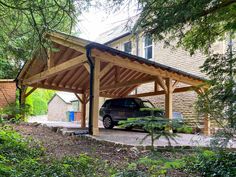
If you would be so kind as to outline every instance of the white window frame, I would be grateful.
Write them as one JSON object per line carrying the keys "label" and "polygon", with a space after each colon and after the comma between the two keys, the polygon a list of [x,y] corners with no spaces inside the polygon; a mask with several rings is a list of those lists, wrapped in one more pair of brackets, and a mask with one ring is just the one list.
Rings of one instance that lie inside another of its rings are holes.
{"label": "white window frame", "polygon": [[129,53],[125,51],[125,44],[130,42],[131,44],[131,50],[129,54],[132,54],[132,41],[127,41],[123,43],[123,51],[127,53]]}
{"label": "white window frame", "polygon": [[[143,58],[144,58],[148,60],[154,60],[154,42],[152,39],[152,44],[148,46],[145,46],[145,40],[146,36],[143,36],[143,43],[142,41],[143,45]],[[147,59],[145,56],[145,49],[149,47],[152,47],[152,58]]]}

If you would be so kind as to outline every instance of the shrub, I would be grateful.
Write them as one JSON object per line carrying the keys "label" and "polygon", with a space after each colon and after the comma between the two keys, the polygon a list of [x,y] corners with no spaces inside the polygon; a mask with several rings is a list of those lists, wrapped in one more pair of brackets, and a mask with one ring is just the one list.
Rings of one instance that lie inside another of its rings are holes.
{"label": "shrub", "polygon": [[183,133],[192,134],[193,132],[193,128],[186,125],[184,125],[182,126],[177,128],[176,131],[178,133]]}
{"label": "shrub", "polygon": [[81,176],[85,177],[102,176],[100,173],[102,173],[103,163],[86,155],[82,154],[78,157],[67,157],[60,160],[48,158],[44,152],[44,148],[38,144],[29,139],[23,138],[20,134],[16,132],[10,127],[2,126],[0,129],[0,176],[15,177],[49,176],[66,177],[76,177]]}
{"label": "shrub", "polygon": [[29,105],[26,104],[24,108],[21,108],[18,104],[14,103],[13,104],[9,104],[9,105],[1,109],[0,112],[1,121],[0,122],[3,122],[3,120],[8,121],[15,123],[17,123],[25,120],[25,116],[28,116],[29,114],[29,109],[30,109]]}
{"label": "shrub", "polygon": [[226,177],[235,177],[236,175],[236,152],[231,152],[224,150],[213,151],[205,150],[206,151],[201,151],[194,156],[188,157],[190,158],[185,159],[186,164],[184,170],[191,173],[198,173],[202,175],[202,176],[213,177],[223,176]]}
{"label": "shrub", "polygon": [[179,126],[178,122],[164,118],[149,116],[150,117],[136,118],[128,118],[128,120],[122,121],[119,122],[121,128],[122,127],[138,127],[142,128],[147,131],[147,135],[141,140],[141,143],[149,137],[151,138],[151,145],[152,151],[154,148],[154,142],[162,137],[163,137],[168,140],[168,145],[171,146],[171,140],[175,142],[176,142],[175,137],[178,135],[176,134],[171,132],[170,130],[175,128]]}

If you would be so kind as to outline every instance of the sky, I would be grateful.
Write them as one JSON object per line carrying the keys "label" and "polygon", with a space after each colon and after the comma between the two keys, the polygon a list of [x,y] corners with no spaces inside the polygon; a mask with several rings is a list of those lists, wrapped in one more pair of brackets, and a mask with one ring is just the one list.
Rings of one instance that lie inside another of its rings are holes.
{"label": "sky", "polygon": [[125,5],[120,9],[123,9],[116,12],[106,12],[106,10],[99,8],[92,7],[87,11],[83,13],[82,14],[79,18],[79,22],[77,26],[78,30],[79,28],[80,33],[79,37],[93,41],[94,41],[98,38],[99,34],[100,34],[118,25],[123,22],[124,22],[130,17],[134,16],[137,12],[137,10],[135,10],[134,5]]}

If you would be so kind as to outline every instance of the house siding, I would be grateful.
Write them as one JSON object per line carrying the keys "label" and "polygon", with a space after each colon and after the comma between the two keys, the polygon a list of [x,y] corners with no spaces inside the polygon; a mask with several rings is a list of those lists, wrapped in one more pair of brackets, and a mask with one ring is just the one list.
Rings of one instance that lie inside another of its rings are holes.
{"label": "house siding", "polygon": [[0,80],[0,108],[6,107],[8,105],[15,102],[16,100],[16,83],[13,81],[6,81],[2,80],[1,82]]}
{"label": "house siding", "polygon": [[54,95],[56,96],[49,102],[48,107],[48,120],[51,121],[68,121],[66,114],[66,113],[68,110],[72,110],[72,105],[70,104],[65,103],[58,95]]}

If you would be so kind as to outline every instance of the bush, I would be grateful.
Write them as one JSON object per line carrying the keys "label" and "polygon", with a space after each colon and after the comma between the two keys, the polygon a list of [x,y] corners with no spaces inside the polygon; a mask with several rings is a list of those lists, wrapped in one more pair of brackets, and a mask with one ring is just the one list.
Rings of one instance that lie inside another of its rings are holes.
{"label": "bush", "polygon": [[44,152],[44,148],[35,142],[31,140],[23,138],[20,134],[16,132],[11,128],[3,125],[0,129],[0,176],[7,177],[29,177],[36,176],[38,177],[42,176],[49,177],[53,176],[62,177],[76,177],[81,176],[86,177],[101,176],[102,170],[105,170],[101,162],[86,155],[82,154],[78,157],[67,157],[60,160],[48,158]]}
{"label": "bush", "polygon": [[163,118],[151,116],[146,116],[148,117],[132,118],[128,118],[127,120],[119,122],[121,128],[122,127],[128,128],[131,127],[139,127],[147,131],[147,135],[142,139],[140,143],[141,143],[149,137],[150,137],[151,141],[151,147],[153,151],[154,149],[154,142],[158,140],[162,137],[163,137],[168,141],[168,145],[171,146],[171,141],[173,141],[177,143],[175,139],[175,137],[178,135],[172,132],[169,130],[174,129],[180,126],[178,122],[176,121],[170,120],[166,118]]}
{"label": "bush", "polygon": [[2,123],[5,121],[3,120],[8,121],[15,123],[20,122],[25,120],[26,116],[30,115],[29,114],[29,109],[30,109],[29,105],[26,104],[24,108],[21,108],[18,104],[14,103],[13,104],[9,104],[9,105],[1,109],[0,110],[0,123]]}
{"label": "bush", "polygon": [[227,177],[235,177],[236,175],[236,152],[230,152],[225,150],[213,151],[206,150],[198,153],[196,154],[198,155],[192,156],[190,157],[185,160],[186,164],[184,168],[185,171],[192,173],[198,173],[202,175],[202,176],[211,177],[218,177],[222,176]]}
{"label": "bush", "polygon": [[186,125],[183,125],[183,126],[176,129],[177,134],[178,133],[182,133],[191,134],[193,133],[193,128]]}

